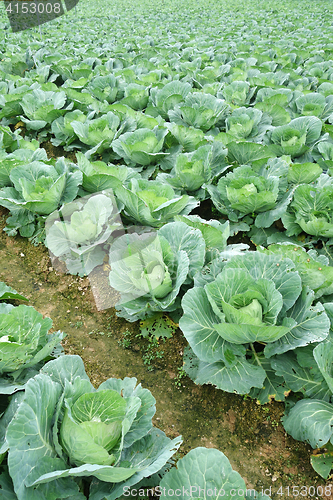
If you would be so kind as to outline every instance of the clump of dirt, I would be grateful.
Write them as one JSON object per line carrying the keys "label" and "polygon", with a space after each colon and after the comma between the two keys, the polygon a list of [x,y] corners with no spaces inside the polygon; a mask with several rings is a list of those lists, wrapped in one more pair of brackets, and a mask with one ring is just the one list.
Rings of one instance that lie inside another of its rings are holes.
{"label": "clump of dirt", "polygon": [[[89,279],[60,273],[53,268],[46,248],[41,245],[36,247],[20,237],[9,237],[2,231],[7,214],[5,209],[0,210],[0,280],[5,282],[29,299],[29,303],[44,315],[52,318],[54,330],[63,330],[67,335],[62,343],[67,354],[77,354],[81,356],[92,382],[96,387],[109,377],[135,377],[142,386],[150,389],[156,399],[157,411],[153,422],[171,438],[181,434],[184,440],[179,456],[198,446],[217,448],[227,456],[233,467],[244,479],[248,488],[256,488],[260,493],[263,489],[274,499],[282,498],[279,491],[286,495],[286,486],[316,486],[326,484],[314,471],[310,464],[310,447],[294,440],[286,434],[280,421],[285,405],[275,402],[262,407],[248,397],[226,393],[211,386],[197,386],[187,377],[182,369],[182,355],[187,343],[179,329],[170,339],[144,339],[140,336],[138,323],[129,323],[115,315],[115,309],[97,310]],[[100,269],[101,279],[107,280],[107,270]]]}
{"label": "clump of dirt", "polygon": [[59,146],[54,146],[49,140],[40,144],[40,147],[45,149],[45,150],[47,154],[48,158],[59,158],[63,156],[69,159],[75,163],[77,162],[76,155],[74,151],[66,151],[63,147]]}

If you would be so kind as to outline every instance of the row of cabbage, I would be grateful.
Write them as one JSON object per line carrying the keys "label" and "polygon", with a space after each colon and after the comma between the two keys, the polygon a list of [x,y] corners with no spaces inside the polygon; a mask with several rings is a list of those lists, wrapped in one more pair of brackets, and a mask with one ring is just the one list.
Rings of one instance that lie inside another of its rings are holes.
{"label": "row of cabbage", "polygon": [[244,480],[231,466],[226,456],[216,449],[194,448],[173,468],[172,457],[183,441],[180,436],[172,440],[151,424],[155,411],[155,400],[150,391],[141,387],[135,378],[108,379],[95,390],[85,371],[82,359],[78,356],[63,355],[60,342],[64,336],[63,332],[49,333],[52,323],[51,318],[45,318],[32,307],[24,305],[15,306],[3,301],[26,300],[12,288],[0,282],[0,384],[1,404],[0,427],[0,491],[5,500],[48,500],[55,499],[88,500],[126,498],[127,496],[145,498],[154,493],[169,498],[184,498],[202,492],[213,498],[221,496],[228,498],[270,500],[268,496],[246,489]]}
{"label": "row of cabbage", "polygon": [[[144,5],[126,10],[126,20],[114,15],[102,16],[98,5],[89,19],[75,21],[82,31],[69,34],[75,22],[69,18],[52,23],[47,40],[28,39],[20,46],[11,34],[4,36],[0,88],[1,123],[0,204],[11,211],[6,230],[9,235],[19,234],[45,243],[54,255],[65,262],[70,273],[90,272],[110,256],[110,285],[122,295],[117,313],[130,321],[160,318],[167,311],[178,323],[190,345],[185,355],[185,370],[196,383],[210,383],[226,391],[252,395],[264,404],[274,398],[282,402],[291,391],[304,396],[285,417],[284,426],[295,438],[308,441],[313,447],[330,446],[332,407],[331,359],[333,196],[333,49],[329,13],[304,3],[304,15],[298,5],[281,3],[279,12],[271,2],[259,2],[247,9],[236,1],[226,7],[207,3],[187,4],[177,13],[168,2],[162,6]],[[76,157],[76,161],[49,159],[39,142],[48,140]],[[259,248],[254,252],[244,245],[227,245],[228,236],[245,231]],[[328,477],[333,461],[330,454],[314,456],[313,465],[323,477]],[[205,200],[212,200],[216,221],[189,215],[195,208],[198,213]],[[139,233],[122,234],[122,224],[140,226]],[[320,433],[312,432],[320,413]],[[112,34],[100,33],[114,23]],[[144,29],[147,24],[152,27],[149,36]],[[94,31],[97,19],[101,30]]]}
{"label": "row of cabbage", "polygon": [[[107,146],[124,156],[130,166],[89,160],[90,154],[77,153],[77,164],[61,159],[57,161],[48,159],[45,150],[38,148],[36,142],[23,139],[6,127],[2,127],[2,137],[7,149],[3,148],[0,169],[0,203],[12,212],[7,227],[9,234],[19,230],[21,235],[35,238],[44,218],[63,204],[82,196],[112,188],[128,222],[156,227],[160,227],[177,215],[188,214],[204,200],[210,197],[220,217],[228,218],[232,224],[233,232],[248,231],[254,243],[278,242],[292,236],[291,241],[296,241],[295,237],[303,233],[308,236],[308,241],[319,237],[330,243],[333,234],[332,203],[333,186],[332,182],[333,142],[326,134],[311,152],[310,161],[292,161],[291,156],[282,154],[299,147],[309,152],[310,146],[295,144],[308,140],[314,144],[320,136],[322,125],[320,118],[304,117],[293,120],[293,125],[282,126],[287,135],[280,134],[282,153],[277,157],[271,152],[273,147],[257,143],[241,142],[230,142],[226,147],[217,140],[211,140],[189,153],[183,152],[183,147],[179,142],[165,152],[156,150],[161,149],[169,130],[156,127],[152,130],[141,128],[122,134]],[[98,118],[104,128],[112,121],[119,125],[120,121],[113,112],[109,112],[106,118]],[[169,173],[160,172],[156,174],[156,161],[161,168],[174,159],[174,165]],[[275,224],[280,218],[285,231],[282,235],[278,234]],[[184,128],[186,139],[196,130]],[[95,131],[97,138],[103,133]],[[284,142],[283,137],[290,137]]]}
{"label": "row of cabbage", "polygon": [[[154,108],[157,118],[152,117],[148,111],[139,114],[127,105],[119,104],[107,106],[113,109],[97,118],[78,110],[71,111],[52,122],[62,136],[68,131],[71,143],[77,137],[82,143],[73,142],[72,148],[83,150],[76,163],[48,160],[44,150],[39,148],[34,140],[26,140],[7,126],[1,126],[2,158],[0,169],[0,202],[12,212],[9,230],[14,226],[25,236],[35,236],[34,215],[48,215],[63,203],[72,200],[77,196],[119,186],[115,193],[124,206],[124,214],[133,222],[159,227],[178,214],[188,213],[206,198],[211,199],[218,212],[233,222],[235,230],[249,231],[255,243],[263,242],[276,231],[274,223],[281,218],[286,236],[297,236],[302,232],[315,237],[331,238],[333,234],[332,213],[332,190],[333,141],[330,132],[323,133],[326,120],[333,121],[333,94],[325,98],[320,93],[311,93],[301,97],[306,101],[324,99],[324,107],[329,108],[326,117],[306,116],[295,118],[284,125],[272,127],[270,112],[263,112],[253,106],[235,108],[232,112],[224,100],[202,92],[190,92],[191,87],[187,82],[169,82],[161,89],[154,89],[156,98]],[[67,101],[64,92],[43,91],[38,89],[27,95],[40,113],[46,107],[52,115],[56,99],[63,107]],[[207,114],[214,115],[209,122],[221,125],[205,131],[193,126],[197,120],[207,123]],[[288,88],[285,92],[263,89],[270,97],[287,99],[286,95],[294,93]],[[89,161],[91,157],[104,151],[109,161]],[[168,122],[162,119],[165,107],[173,121]],[[238,88],[247,82],[234,82]],[[42,128],[47,123],[40,121]],[[313,113],[312,104],[309,113]]]}
{"label": "row of cabbage", "polygon": [[[14,213],[8,229],[22,228],[21,235],[34,235],[30,205],[37,197],[40,204],[36,213],[47,215],[63,203],[76,196],[72,180],[72,192],[58,180],[65,168],[46,169],[50,162],[42,151],[31,153],[36,147],[34,136],[40,141],[50,139],[54,145],[82,152],[88,160],[98,156],[105,161],[89,165],[83,159],[68,167],[80,189],[80,195],[114,187],[118,178],[128,191],[119,194],[121,201],[135,202],[141,211],[147,206],[154,214],[149,216],[133,215],[125,203],[124,211],[137,223],[158,227],[168,221],[163,204],[177,199],[177,213],[191,210],[195,204],[209,198],[219,212],[233,222],[235,229],[247,230],[256,243],[274,242],[275,222],[281,218],[288,237],[296,236],[303,232],[312,236],[330,238],[332,234],[331,196],[332,188],[330,175],[333,158],[333,65],[329,23],[311,33],[312,45],[308,43],[310,31],[297,20],[284,22],[285,36],[276,40],[276,17],[269,4],[265,9],[273,26],[267,30],[267,18],[257,11],[248,22],[253,24],[252,41],[244,28],[244,18],[233,22],[221,41],[220,27],[215,29],[209,39],[203,28],[193,27],[194,34],[203,31],[198,40],[192,32],[175,39],[175,33],[164,31],[158,40],[139,34],[126,39],[126,43],[107,42],[85,49],[76,47],[75,58],[65,52],[50,50],[48,43],[34,41],[20,47],[7,42],[0,67],[2,72],[1,93],[1,121],[2,163],[0,175],[1,201]],[[17,180],[23,173],[15,167],[33,163],[24,188]],[[53,183],[58,197],[50,207],[46,207]],[[117,17],[108,21],[117,21],[118,33],[124,35],[125,29]],[[315,12],[309,26],[322,18]],[[20,126],[24,129],[28,143],[20,136]],[[28,212],[14,214],[18,208],[28,208]],[[166,19],[156,17],[157,27]],[[157,187],[162,184],[161,196],[156,195]],[[221,10],[227,21],[232,16]],[[74,41],[84,41],[78,34]],[[45,176],[51,179],[46,183],[42,180]]]}

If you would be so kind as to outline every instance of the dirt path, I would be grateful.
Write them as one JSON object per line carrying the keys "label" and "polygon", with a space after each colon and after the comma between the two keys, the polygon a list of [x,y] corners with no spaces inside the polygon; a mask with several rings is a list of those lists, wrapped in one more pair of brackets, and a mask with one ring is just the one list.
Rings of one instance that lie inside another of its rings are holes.
{"label": "dirt path", "polygon": [[[154,344],[137,337],[138,326],[117,318],[113,310],[97,311],[88,279],[57,273],[52,267],[46,250],[43,246],[35,247],[21,238],[8,237],[2,230],[7,213],[3,209],[0,213],[0,280],[4,281],[29,299],[29,303],[43,314],[52,318],[55,329],[65,331],[67,336],[64,342],[65,353],[78,354],[83,358],[87,371],[95,387],[109,377],[135,377],[145,387],[151,390],[157,402],[157,410],[154,423],[172,438],[181,434],[184,440],[180,455],[198,446],[215,447],[225,453],[234,468],[242,475],[248,488],[255,488],[260,491],[271,487],[271,496],[274,500],[292,496],[292,486],[316,486],[325,484],[315,473],[310,465],[310,448],[303,443],[298,443],[286,435],[280,421],[285,405],[276,403],[261,407],[248,398],[226,393],[209,386],[197,386],[187,377],[181,376],[182,353],[186,343],[179,330],[172,339]],[[316,496],[302,495],[302,498],[317,498]]]}

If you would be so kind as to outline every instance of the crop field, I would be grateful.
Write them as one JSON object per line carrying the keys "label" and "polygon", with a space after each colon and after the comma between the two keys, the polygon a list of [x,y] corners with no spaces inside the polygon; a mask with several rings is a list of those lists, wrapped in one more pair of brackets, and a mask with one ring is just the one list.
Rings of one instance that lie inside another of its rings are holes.
{"label": "crop field", "polygon": [[281,0],[145,0],[141,2],[114,0],[81,0],[75,9],[41,26],[13,34],[3,3],[0,7],[0,227],[0,365],[0,500],[110,500],[132,498],[263,500],[289,498],[333,499],[333,12],[331,1]]}

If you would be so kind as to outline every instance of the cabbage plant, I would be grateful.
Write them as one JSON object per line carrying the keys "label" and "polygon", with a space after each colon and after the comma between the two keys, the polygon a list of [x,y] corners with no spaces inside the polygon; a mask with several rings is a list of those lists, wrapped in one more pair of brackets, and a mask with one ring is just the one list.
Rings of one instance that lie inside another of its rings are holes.
{"label": "cabbage plant", "polygon": [[88,119],[83,122],[76,120],[72,121],[71,125],[76,135],[82,143],[88,146],[95,147],[94,152],[100,153],[109,148],[113,140],[124,131],[124,127],[126,127],[127,123],[121,123],[119,117],[110,111],[107,114],[95,119]]}
{"label": "cabbage plant", "polygon": [[10,174],[13,169],[20,166],[24,166],[35,161],[41,161],[47,164],[48,160],[46,150],[39,148],[39,143],[36,141],[34,142],[38,144],[31,143],[29,148],[25,148],[23,147],[13,152],[14,153],[7,154],[3,151],[0,152],[0,188],[12,186],[12,182],[10,178]]}
{"label": "cabbage plant", "polygon": [[213,95],[200,92],[191,92],[186,97],[183,104],[177,105],[174,109],[169,111],[168,115],[171,121],[179,125],[192,126],[205,132],[209,131],[212,128],[223,118],[229,113],[229,107],[224,100],[218,99]]}
{"label": "cabbage plant", "polygon": [[56,119],[65,114],[66,110],[63,109],[66,102],[66,95],[64,91],[45,91],[41,89],[35,89],[30,93],[25,94],[21,102],[21,103],[25,116],[21,116],[21,120],[26,124],[27,129],[36,130],[43,129],[46,125],[51,123]]}
{"label": "cabbage plant", "polygon": [[220,94],[222,94],[228,104],[234,107],[244,106],[245,104],[249,104],[256,90],[256,87],[251,88],[249,82],[236,80],[229,84],[225,85]]}
{"label": "cabbage plant", "polygon": [[200,147],[209,143],[209,141],[204,134],[202,130],[191,127],[176,124],[172,122],[170,123],[166,123],[166,126],[174,139],[176,144],[182,146],[184,152],[190,152],[194,151]]}
{"label": "cabbage plant", "polygon": [[130,165],[137,164],[144,166],[155,163],[169,153],[162,152],[162,148],[164,143],[164,139],[167,133],[167,129],[159,128],[156,126],[152,130],[145,128],[138,129],[133,132],[127,132],[123,134],[117,139],[112,142],[112,149]]}
{"label": "cabbage plant", "polygon": [[318,117],[324,121],[333,122],[333,95],[329,95],[325,98],[321,93],[308,93],[310,94],[303,95],[297,98],[295,102],[296,105],[300,114],[306,116],[314,116]]}
{"label": "cabbage plant", "polygon": [[150,93],[150,98],[153,105],[153,109],[165,119],[168,119],[168,112],[176,106],[183,102],[191,90],[191,86],[189,83],[178,81],[172,81],[167,83],[161,88],[153,88]]}
{"label": "cabbage plant", "polygon": [[307,116],[305,117],[296,118],[287,124],[276,128],[270,133],[271,149],[278,155],[289,155],[293,158],[299,157],[310,151],[319,139],[321,135],[322,125],[322,121],[318,118],[314,116]]}
{"label": "cabbage plant", "polygon": [[124,89],[124,97],[121,102],[129,106],[135,110],[142,110],[146,108],[148,102],[149,96],[149,90],[146,86],[135,83],[131,83],[126,85]]}
{"label": "cabbage plant", "polygon": [[[11,394],[24,387],[25,382],[32,376],[36,374],[44,362],[51,358],[51,355],[55,348],[60,352],[60,342],[65,335],[60,331],[50,334],[49,331],[52,325],[52,320],[49,318],[45,318],[32,307],[22,305],[15,307],[2,301],[0,304],[0,393],[5,394]],[[13,300],[28,300],[18,293],[12,288],[0,282],[0,301]]]}
{"label": "cabbage plant", "polygon": [[[51,318],[45,318],[32,307],[21,305],[17,307],[4,303],[0,303],[0,384],[1,404],[0,427],[0,464],[8,449],[8,443],[6,439],[7,426],[12,419],[22,399],[24,390],[29,380],[37,374],[44,363],[58,356],[63,352],[60,343],[65,335],[60,331],[49,333],[52,323]],[[0,300],[17,299],[25,299],[14,290],[0,282]]]}
{"label": "cabbage plant", "polygon": [[156,181],[166,182],[175,188],[181,189],[185,193],[189,192],[193,193],[194,197],[198,199],[202,199],[206,197],[205,190],[203,185],[211,183],[221,175],[228,167],[225,159],[227,152],[220,142],[214,141],[212,144],[200,147],[192,153],[182,153],[177,156],[175,165],[169,174],[158,174]]}
{"label": "cabbage plant", "polygon": [[49,318],[45,318],[32,307],[24,305],[20,305],[16,307],[7,305],[5,308],[1,304],[0,309],[0,369],[1,379],[0,390],[13,389],[13,384],[19,384],[19,380],[22,373],[29,368],[34,367],[38,367],[38,364],[49,356],[57,344],[59,344],[63,337],[63,333],[59,332],[51,334],[48,333],[53,321]]}
{"label": "cabbage plant", "polygon": [[191,349],[186,356],[185,370],[196,383],[210,383],[223,390],[243,394],[249,393],[261,402],[266,402],[274,397],[278,400],[283,400],[289,389],[282,377],[275,377],[272,367],[274,360],[284,353],[324,340],[329,335],[330,321],[321,303],[314,304],[314,291],[307,286],[302,286],[302,280],[292,260],[280,256],[247,251],[241,256],[235,256],[228,261],[214,280],[202,286],[197,286],[187,291],[182,300],[183,315],[180,320],[179,325],[189,343]]}
{"label": "cabbage plant", "polygon": [[235,109],[231,115],[226,118],[226,133],[220,133],[215,140],[221,140],[224,144],[236,140],[244,140],[256,142],[261,142],[267,130],[271,128],[272,119],[267,114],[263,114],[259,109],[241,107]]}
{"label": "cabbage plant", "polygon": [[51,128],[53,136],[50,141],[56,146],[62,145],[66,145],[67,149],[72,149],[68,147],[77,137],[73,128],[72,123],[73,122],[77,123],[78,122],[84,123],[88,117],[81,111],[75,108],[75,110],[68,112],[64,115],[52,121]]}
{"label": "cabbage plant", "polygon": [[9,176],[14,187],[6,187],[0,190],[0,204],[10,210],[12,214],[10,227],[15,235],[19,228],[21,236],[31,237],[36,230],[37,224],[35,219],[35,215],[43,216],[48,215],[65,203],[71,202],[76,197],[82,178],[82,174],[80,171],[72,172],[67,161],[63,158],[59,158],[53,166],[40,161],[34,161],[23,166],[18,166],[12,169]]}
{"label": "cabbage plant", "polygon": [[115,76],[112,74],[108,74],[106,75],[93,77],[87,86],[87,89],[90,94],[100,100],[101,102],[106,101],[111,104],[124,96],[124,91],[123,86],[120,82],[120,78]]}
{"label": "cabbage plant", "polygon": [[167,184],[162,184],[158,181],[150,181],[143,179],[134,179],[130,181],[128,188],[122,186],[116,187],[115,194],[124,206],[123,213],[130,220],[138,224],[147,225],[153,227],[160,227],[167,222],[172,221],[175,215],[188,215],[198,204],[194,197],[186,195],[176,196],[175,192],[171,186]]}
{"label": "cabbage plant", "polygon": [[6,437],[9,447],[7,463],[18,500],[43,500],[73,498],[78,500],[102,498],[112,500],[121,497],[124,487],[137,484],[144,478],[159,472],[181,444],[181,438],[168,439],[162,431],[152,427],[152,418],[155,413],[155,400],[149,391],[136,384],[136,378],[108,379],[95,389],[85,372],[82,359],[78,356],[66,355],[46,364],[39,373],[27,383],[23,399],[7,429]]}
{"label": "cabbage plant", "polygon": [[116,307],[118,311],[117,315],[131,321],[148,317],[159,311],[175,311],[180,308],[180,290],[182,285],[192,282],[194,274],[203,267],[205,258],[205,241],[199,229],[193,229],[183,222],[167,223],[155,233],[127,234],[119,238],[111,245],[109,261],[111,266],[109,280],[111,287],[121,293],[121,298]]}
{"label": "cabbage plant", "polygon": [[244,165],[236,168],[219,179],[217,186],[207,185],[207,189],[215,206],[219,212],[227,215],[230,220],[236,222],[246,216],[251,215],[255,220],[256,227],[269,227],[284,214],[292,198],[293,190],[288,186],[287,179],[289,166],[286,158],[272,158],[258,170],[250,166]]}
{"label": "cabbage plant", "polygon": [[250,166],[242,166],[237,168],[219,180],[217,189],[210,189],[215,206],[223,213],[228,214],[229,218],[234,221],[248,214],[264,212],[274,208],[278,197],[279,189],[279,178],[275,176],[267,178],[256,174]]}
{"label": "cabbage plant", "polygon": [[134,177],[140,178],[139,173],[124,165],[119,165],[107,164],[102,161],[90,161],[82,152],[77,152],[76,155],[78,168],[82,173],[82,188],[79,193],[84,191],[88,193],[96,193],[103,190],[113,189],[122,184],[127,185],[130,179]]}
{"label": "cabbage plant", "polygon": [[287,230],[286,233],[288,236],[297,235],[303,231],[308,234],[316,237],[333,238],[333,181],[331,177],[326,174],[321,174],[314,185],[304,184],[297,187],[294,194],[294,198],[287,211],[282,217],[282,221]]}

